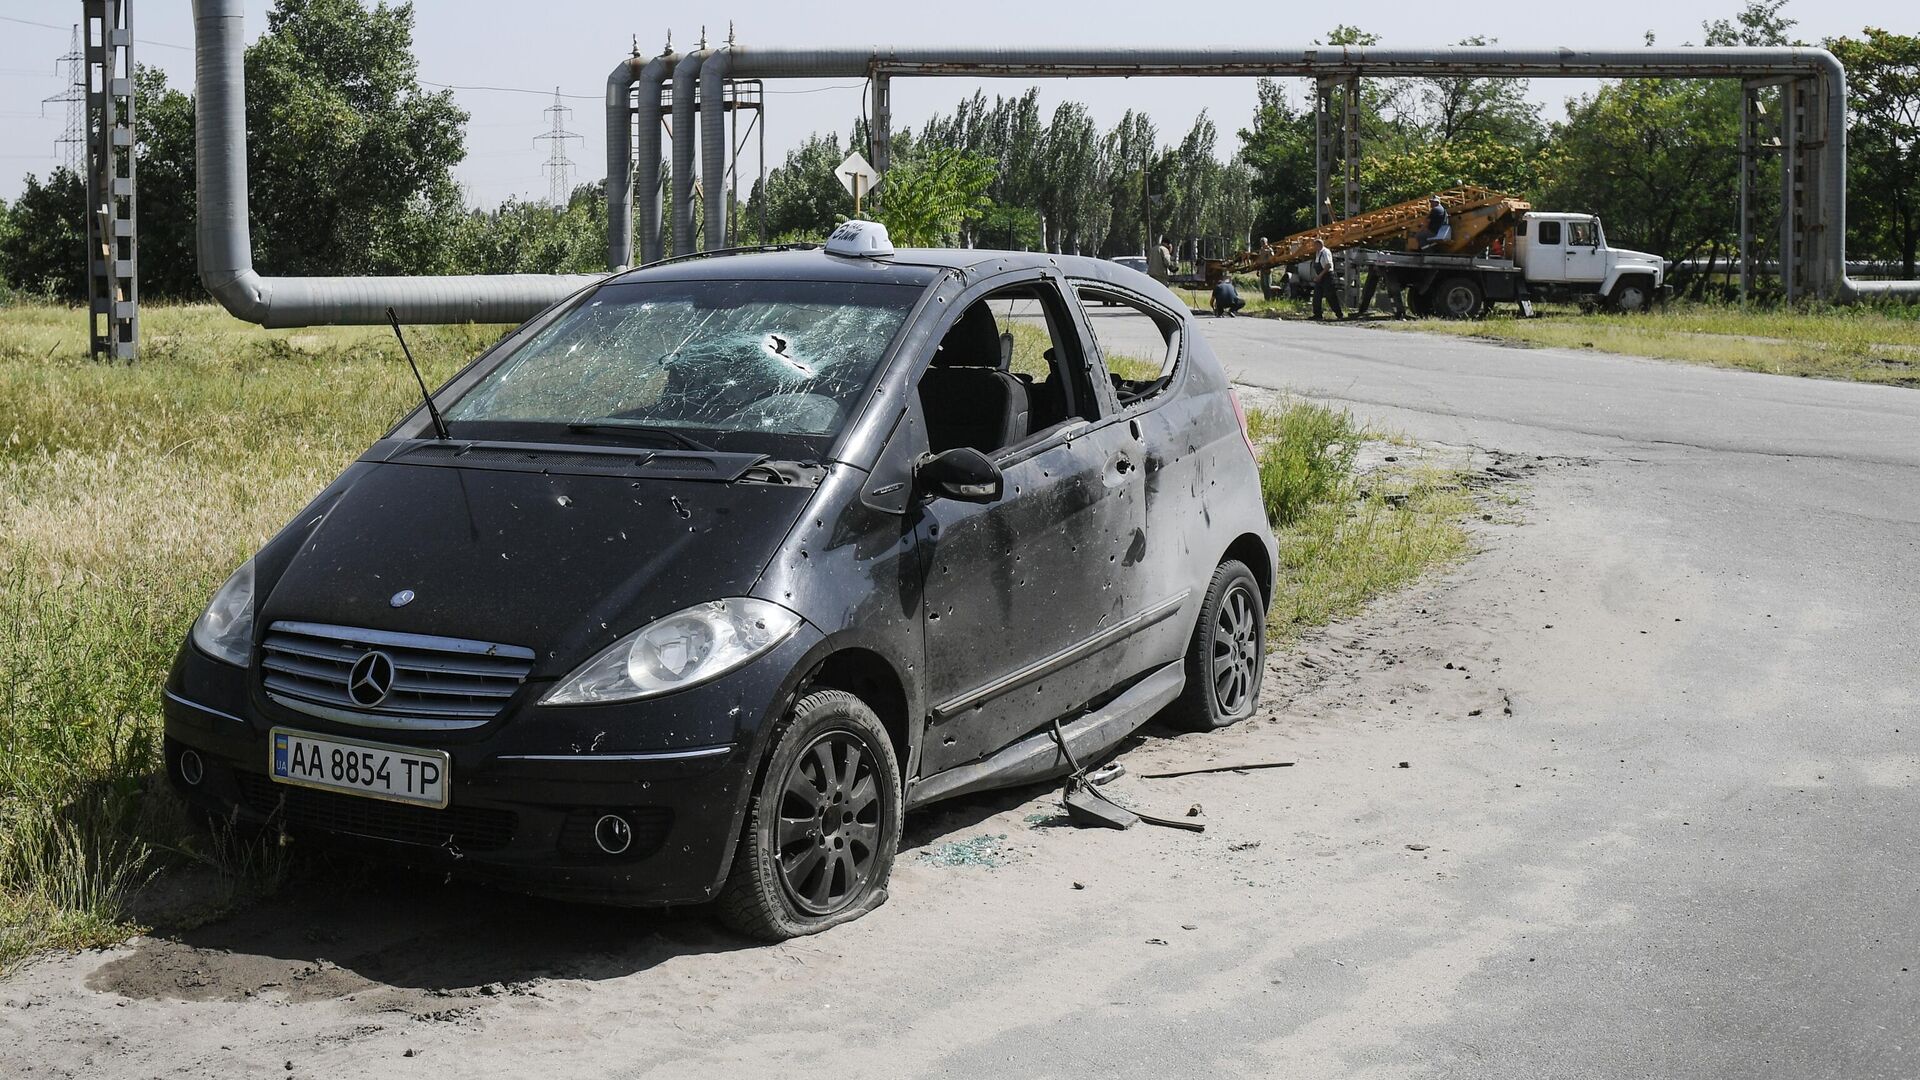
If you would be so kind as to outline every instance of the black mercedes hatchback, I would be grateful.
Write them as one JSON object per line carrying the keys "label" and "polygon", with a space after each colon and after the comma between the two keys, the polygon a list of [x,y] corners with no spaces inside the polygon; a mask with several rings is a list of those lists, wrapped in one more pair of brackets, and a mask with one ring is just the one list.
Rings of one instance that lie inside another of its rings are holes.
{"label": "black mercedes hatchback", "polygon": [[877,225],[849,223],[822,249],[722,253],[661,263],[606,279],[516,329],[452,380],[362,455],[223,585],[188,634],[165,687],[167,771],[190,799],[233,820],[357,845],[547,895],[638,905],[714,902],[724,922],[763,939],[812,933],[883,903],[904,811],[943,797],[1062,776],[1154,717],[1189,730],[1219,727],[1252,714],[1261,681],[1266,611],[1276,567],[1250,440],[1222,369],[1177,298],[1144,275],[1103,261],[1043,254],[891,249]]}

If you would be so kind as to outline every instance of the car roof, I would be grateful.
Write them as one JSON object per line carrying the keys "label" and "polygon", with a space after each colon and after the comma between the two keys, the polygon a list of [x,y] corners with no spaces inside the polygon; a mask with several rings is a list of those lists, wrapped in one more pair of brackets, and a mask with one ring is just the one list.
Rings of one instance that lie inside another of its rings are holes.
{"label": "car roof", "polygon": [[1107,282],[1155,297],[1178,311],[1185,308],[1178,299],[1152,279],[1111,260],[1036,252],[941,248],[901,248],[891,257],[874,258],[833,255],[819,248],[733,249],[670,259],[640,267],[608,280],[618,283],[681,280],[789,280],[844,281],[926,286],[949,272],[983,270],[996,272],[1055,266],[1069,276]]}

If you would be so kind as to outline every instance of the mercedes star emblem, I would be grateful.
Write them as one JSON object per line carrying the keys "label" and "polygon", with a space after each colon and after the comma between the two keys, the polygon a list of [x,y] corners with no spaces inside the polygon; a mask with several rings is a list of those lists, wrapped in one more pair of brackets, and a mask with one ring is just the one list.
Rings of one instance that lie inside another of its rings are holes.
{"label": "mercedes star emblem", "polygon": [[350,670],[347,685],[348,696],[358,707],[370,709],[380,705],[392,690],[395,677],[395,668],[392,658],[382,651],[374,650],[361,655]]}

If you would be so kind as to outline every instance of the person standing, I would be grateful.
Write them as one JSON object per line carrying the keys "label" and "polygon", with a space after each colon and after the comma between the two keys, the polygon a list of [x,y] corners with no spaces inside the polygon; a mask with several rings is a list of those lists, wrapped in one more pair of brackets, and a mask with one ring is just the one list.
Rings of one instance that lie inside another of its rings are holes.
{"label": "person standing", "polygon": [[1261,297],[1265,300],[1273,299],[1271,262],[1275,253],[1268,238],[1263,236],[1259,240],[1256,250],[1256,260],[1259,264],[1259,283],[1261,290]]}
{"label": "person standing", "polygon": [[1165,238],[1161,237],[1149,247],[1147,254],[1147,268],[1149,276],[1161,284],[1166,284],[1169,278],[1169,256]]}
{"label": "person standing", "polygon": [[1312,318],[1317,321],[1323,320],[1323,300],[1331,305],[1337,320],[1342,321],[1346,319],[1335,273],[1332,253],[1323,240],[1317,237],[1312,242],[1313,247],[1312,266],[1314,275],[1313,312]]}

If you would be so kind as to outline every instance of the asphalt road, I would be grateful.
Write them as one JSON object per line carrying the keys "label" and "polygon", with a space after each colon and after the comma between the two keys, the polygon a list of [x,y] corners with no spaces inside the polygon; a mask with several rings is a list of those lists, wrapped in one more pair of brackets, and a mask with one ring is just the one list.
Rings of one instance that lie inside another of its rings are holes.
{"label": "asphalt road", "polygon": [[[1240,319],[1203,326],[1240,381],[1344,404],[1381,427],[1464,448],[1497,471],[1470,561],[1272,658],[1264,715],[1223,734],[1145,737],[1124,755],[1123,796],[1175,815],[1193,806],[1207,833],[1062,829],[1044,789],[967,800],[911,818],[891,902],[868,918],[811,940],[747,948],[692,912],[665,916],[573,908],[375,872],[166,939],[37,964],[0,984],[0,1076],[655,1076],[1572,1077],[1909,1078],[1920,1075],[1920,716],[1920,393],[1382,331]],[[1296,767],[1151,781],[1142,772],[1274,760]]]}
{"label": "asphalt road", "polygon": [[[1346,404],[1362,416],[1422,438],[1590,463],[1571,479],[1542,482],[1529,526],[1492,553],[1517,573],[1537,575],[1539,599],[1485,625],[1532,732],[1548,731],[1558,769],[1553,803],[1503,820],[1516,856],[1507,874],[1570,875],[1565,911],[1585,913],[1540,942],[1559,972],[1552,980],[1507,977],[1510,965],[1491,962],[1464,982],[1443,1026],[1450,1040],[1492,1048],[1481,1070],[1464,1054],[1435,1062],[1442,1075],[1920,1077],[1920,714],[1920,393],[1359,328],[1224,322],[1206,329],[1239,380]],[[1457,602],[1472,616],[1471,586]]]}

